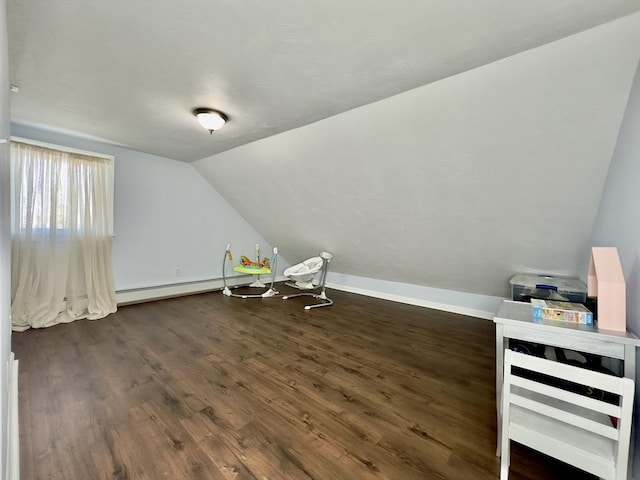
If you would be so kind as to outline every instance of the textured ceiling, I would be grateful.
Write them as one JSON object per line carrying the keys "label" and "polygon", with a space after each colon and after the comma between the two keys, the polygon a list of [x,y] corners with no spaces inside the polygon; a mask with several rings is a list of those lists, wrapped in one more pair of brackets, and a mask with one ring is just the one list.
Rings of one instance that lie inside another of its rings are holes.
{"label": "textured ceiling", "polygon": [[[10,79],[21,90],[11,95],[11,121],[100,139],[141,151],[184,161],[194,161],[382,99],[524,51],[640,10],[640,1],[529,0],[525,1],[312,1],[171,1],[149,0],[103,1],[74,0],[8,0]],[[228,126],[211,136],[197,124],[190,111],[197,106],[221,109],[231,117]]]}
{"label": "textured ceiling", "polygon": [[332,272],[354,276],[496,296],[508,296],[509,277],[518,272],[541,272],[586,277],[592,230],[640,58],[640,12],[542,46],[302,127],[202,159],[193,164],[224,198],[291,263],[325,250],[333,252]]}

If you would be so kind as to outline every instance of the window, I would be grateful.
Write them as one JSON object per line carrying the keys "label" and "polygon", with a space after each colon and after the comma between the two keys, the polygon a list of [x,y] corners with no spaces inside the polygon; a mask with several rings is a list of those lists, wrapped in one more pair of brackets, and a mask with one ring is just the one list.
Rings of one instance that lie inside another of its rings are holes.
{"label": "window", "polygon": [[107,229],[106,234],[113,235],[113,187],[114,161],[113,157],[60,147],[33,141],[14,138],[12,142],[13,185],[16,208],[14,212],[14,234],[52,234],[54,230],[58,234],[66,234],[72,229],[80,232],[94,227],[99,214],[106,215]]}

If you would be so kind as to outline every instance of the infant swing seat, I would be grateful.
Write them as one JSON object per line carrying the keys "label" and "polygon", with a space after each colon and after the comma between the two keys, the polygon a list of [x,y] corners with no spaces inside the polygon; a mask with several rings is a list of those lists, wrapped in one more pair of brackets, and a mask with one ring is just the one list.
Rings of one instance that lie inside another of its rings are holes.
{"label": "infant swing seat", "polygon": [[[319,288],[321,293],[311,293],[313,292],[295,294],[283,296],[284,300],[291,298],[302,296],[310,296],[318,300],[322,300],[322,303],[304,306],[305,310],[326,306],[333,306],[333,301],[326,297],[325,285],[328,266],[333,256],[330,252],[321,252],[319,256],[310,258],[285,270],[283,274],[296,283],[286,283],[286,285],[302,290],[311,290]],[[317,286],[313,284],[313,277],[320,271],[320,279]]]}
{"label": "infant swing seat", "polygon": [[319,255],[308,259],[296,265],[289,267],[284,271],[284,275],[295,282],[294,287],[305,290],[314,288],[312,281],[315,275],[321,268],[323,264],[323,260]]}

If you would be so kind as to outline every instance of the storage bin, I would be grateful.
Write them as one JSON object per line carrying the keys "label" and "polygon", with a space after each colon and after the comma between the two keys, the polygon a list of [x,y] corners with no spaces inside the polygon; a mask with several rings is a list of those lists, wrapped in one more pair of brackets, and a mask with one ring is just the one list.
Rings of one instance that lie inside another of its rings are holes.
{"label": "storage bin", "polygon": [[512,300],[528,302],[532,298],[565,301],[577,303],[585,303],[587,298],[587,287],[578,277],[572,277],[538,274],[522,273],[514,276],[510,279]]}

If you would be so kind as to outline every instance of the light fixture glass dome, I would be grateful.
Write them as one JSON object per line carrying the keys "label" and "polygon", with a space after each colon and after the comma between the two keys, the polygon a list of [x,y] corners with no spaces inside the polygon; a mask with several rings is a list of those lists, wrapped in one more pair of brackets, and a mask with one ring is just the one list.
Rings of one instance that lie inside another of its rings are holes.
{"label": "light fixture glass dome", "polygon": [[200,124],[212,134],[213,132],[222,128],[227,122],[227,118],[225,114],[216,110],[204,108],[199,108],[192,110],[197,119]]}

